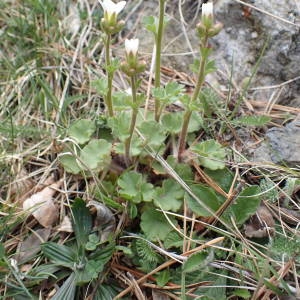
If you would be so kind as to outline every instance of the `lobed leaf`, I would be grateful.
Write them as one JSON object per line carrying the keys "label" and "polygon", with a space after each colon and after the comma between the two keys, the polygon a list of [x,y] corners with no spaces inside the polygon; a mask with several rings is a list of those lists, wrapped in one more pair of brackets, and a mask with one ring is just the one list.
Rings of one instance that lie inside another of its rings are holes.
{"label": "lobed leaf", "polygon": [[75,121],[68,130],[68,135],[73,139],[79,144],[83,144],[89,141],[89,140],[94,132],[95,132],[96,128],[95,122],[87,119],[83,119]]}
{"label": "lobed leaf", "polygon": [[213,140],[208,140],[203,142],[196,144],[191,147],[191,150],[198,155],[198,160],[200,164],[201,165],[209,169],[213,170],[222,169],[226,166],[224,161],[226,156],[226,152],[225,150],[217,141]]}

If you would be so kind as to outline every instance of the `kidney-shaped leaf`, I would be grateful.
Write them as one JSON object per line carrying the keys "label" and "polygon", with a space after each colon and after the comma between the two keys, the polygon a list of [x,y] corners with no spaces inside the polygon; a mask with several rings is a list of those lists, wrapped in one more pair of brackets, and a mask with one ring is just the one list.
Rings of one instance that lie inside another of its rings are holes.
{"label": "kidney-shaped leaf", "polygon": [[208,217],[206,216],[211,216],[211,214],[204,206],[208,207],[212,212],[216,212],[220,206],[221,204],[219,199],[212,188],[199,184],[195,185],[193,185],[190,187],[192,191],[201,201],[204,205],[201,205],[198,201],[187,194],[185,196],[187,200],[188,206],[196,215],[201,216]]}
{"label": "kidney-shaped leaf", "polygon": [[207,168],[212,170],[223,169],[225,166],[224,159],[225,161],[226,154],[225,150],[217,141],[213,140],[209,140],[202,142],[195,145],[191,147],[191,150],[198,155],[198,160],[201,165]]}
{"label": "kidney-shaped leaf", "polygon": [[249,186],[251,187],[246,187],[239,195],[236,200],[234,204],[231,208],[233,213],[235,217],[236,222],[238,225],[242,225],[251,215],[255,214],[256,211],[259,206],[261,201],[261,197],[258,195],[261,191],[259,186]]}
{"label": "kidney-shaped leaf", "polygon": [[[172,231],[172,227],[171,225],[162,212],[160,212],[152,208],[153,209],[148,209],[142,214],[141,219],[141,223],[140,225],[147,238],[153,241],[162,240],[164,240],[170,231]],[[170,219],[173,223],[175,222],[174,218],[170,217]]]}
{"label": "kidney-shaped leaf", "polygon": [[96,129],[95,122],[87,119],[82,119],[74,122],[70,127],[68,131],[68,135],[80,144],[84,144],[85,143],[89,140]]}
{"label": "kidney-shaped leaf", "polygon": [[82,150],[80,156],[80,161],[82,162],[84,170],[85,169],[96,170],[101,170],[108,166],[110,164],[111,158],[111,149],[112,145],[108,142],[106,140],[100,139],[96,139],[98,140],[91,140]]}

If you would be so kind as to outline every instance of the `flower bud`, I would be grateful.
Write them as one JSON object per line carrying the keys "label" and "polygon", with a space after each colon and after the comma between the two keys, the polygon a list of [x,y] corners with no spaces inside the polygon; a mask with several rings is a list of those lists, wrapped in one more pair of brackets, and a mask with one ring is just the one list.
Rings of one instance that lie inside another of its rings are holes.
{"label": "flower bud", "polygon": [[105,0],[101,1],[99,0],[100,3],[104,11],[104,17],[101,21],[101,24],[103,29],[106,33],[111,34],[118,32],[121,28],[118,23],[117,20],[118,14],[122,11],[126,4],[126,1],[121,1],[117,3],[115,3],[110,0]]}
{"label": "flower bud", "polygon": [[207,3],[202,4],[202,16],[201,20],[203,24],[207,29],[211,27],[213,23],[214,20],[213,15],[213,3],[211,2]]}
{"label": "flower bud", "polygon": [[139,43],[139,39],[126,39],[125,41],[125,45],[126,55],[128,56],[132,55],[136,57],[137,55]]}
{"label": "flower bud", "polygon": [[208,30],[208,32],[207,33],[209,37],[212,37],[216,35],[222,30],[223,26],[223,24],[219,22],[215,24]]}

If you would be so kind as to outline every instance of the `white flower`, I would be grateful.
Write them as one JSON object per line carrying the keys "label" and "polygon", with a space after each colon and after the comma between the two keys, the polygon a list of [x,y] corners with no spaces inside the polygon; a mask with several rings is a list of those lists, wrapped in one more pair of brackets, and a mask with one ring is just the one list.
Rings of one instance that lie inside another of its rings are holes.
{"label": "white flower", "polygon": [[128,56],[131,52],[135,57],[137,55],[139,43],[139,39],[126,39],[125,42],[125,47],[126,53]]}
{"label": "white flower", "polygon": [[207,17],[212,18],[213,14],[213,3],[211,2],[207,3],[202,4],[202,17]]}
{"label": "white flower", "polygon": [[126,1],[121,1],[117,3],[115,3],[110,0],[102,0],[104,1],[99,1],[104,11],[104,12],[107,16],[109,20],[110,20],[113,15],[115,14],[116,17],[121,11],[122,11],[126,4]]}

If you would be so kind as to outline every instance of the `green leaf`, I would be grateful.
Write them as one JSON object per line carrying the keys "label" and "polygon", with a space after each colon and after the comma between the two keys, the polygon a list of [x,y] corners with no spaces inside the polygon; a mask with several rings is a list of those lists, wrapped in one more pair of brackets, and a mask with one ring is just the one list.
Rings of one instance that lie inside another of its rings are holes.
{"label": "green leaf", "polygon": [[145,144],[146,144],[152,147],[156,147],[159,146],[160,148],[166,138],[165,132],[164,131],[162,127],[158,122],[150,120],[151,121],[146,121],[142,122],[140,126],[138,128],[143,137],[146,139]]}
{"label": "green leaf", "polygon": [[88,240],[88,237],[91,231],[92,227],[92,220],[89,209],[86,206],[85,201],[79,198],[76,198],[72,206],[73,222],[73,226],[75,233],[76,238],[79,248],[80,246],[84,247]]}
{"label": "green leaf", "polygon": [[0,259],[2,259],[5,255],[5,249],[3,243],[0,243]]}
{"label": "green leaf", "polygon": [[[220,201],[215,192],[212,188],[200,184],[196,184],[191,186],[190,187],[192,191],[203,203],[205,205],[209,208],[214,212],[216,212],[220,206],[221,205]],[[196,215],[201,216],[207,217],[212,215],[199,203],[199,202],[186,193],[185,195],[187,202],[188,206]]]}
{"label": "green leaf", "polygon": [[64,266],[72,269],[77,260],[77,254],[73,248],[62,245],[52,242],[42,243],[41,247],[43,254],[48,258],[54,263],[58,265]]}
{"label": "green leaf", "polygon": [[157,34],[158,23],[158,19],[156,17],[152,16],[147,16],[143,18],[142,22],[144,26],[147,30],[151,32],[155,35]]}
{"label": "green leaf", "polygon": [[121,251],[126,255],[130,256],[133,255],[132,249],[131,248],[119,245],[117,245],[116,248],[117,251]]}
{"label": "green leaf", "polygon": [[273,255],[279,260],[283,257],[285,257],[289,259],[295,258],[298,263],[299,263],[300,259],[299,255],[300,253],[300,241],[299,237],[295,239],[295,236],[290,237],[282,235],[283,236],[277,235],[276,236],[271,244],[270,248]]}
{"label": "green leaf", "polygon": [[197,74],[199,70],[200,65],[200,61],[197,57],[196,59],[194,59],[193,63],[189,65],[189,67],[192,72]]}
{"label": "green leaf", "polygon": [[84,169],[97,170],[101,170],[108,166],[109,166],[111,159],[111,151],[112,145],[108,142],[107,141],[102,139],[97,139],[99,140],[91,140],[82,150],[80,154],[80,159],[82,163]]}
{"label": "green leaf", "polygon": [[224,161],[226,156],[226,152],[225,150],[217,141],[213,140],[208,140],[203,142],[202,142],[195,145],[191,146],[191,150],[196,154],[198,155],[198,160],[200,164],[201,165],[209,169],[213,170],[222,169],[226,166]]}
{"label": "green leaf", "polygon": [[129,136],[129,126],[131,119],[130,113],[126,111],[122,111],[114,117],[108,118],[108,126],[112,129],[113,135],[117,138],[122,142],[124,142]]}
{"label": "green leaf", "polygon": [[[134,134],[131,141],[130,150],[130,156],[136,156],[140,155],[143,149],[142,145],[142,141],[141,138],[140,138],[135,135]],[[119,143],[116,143],[114,148],[116,153],[125,155],[125,143],[123,142]]]}
{"label": "green leaf", "polygon": [[142,174],[138,173],[134,171],[124,172],[119,178],[118,181],[118,186],[120,187],[120,191],[119,192],[121,196],[128,200],[130,200],[134,202],[135,203],[139,203],[143,201],[152,201],[154,193],[154,188],[152,184],[146,182],[146,181]]}
{"label": "green leaf", "polygon": [[76,284],[80,286],[93,280],[97,278],[100,272],[102,272],[104,267],[103,263],[101,261],[89,260],[85,265],[83,270],[76,270]]}
{"label": "green leaf", "polygon": [[174,82],[170,81],[172,82],[167,83],[165,87],[163,87],[153,88],[152,91],[153,96],[160,101],[162,105],[167,105],[179,100],[179,94],[183,92],[184,91],[183,86],[183,85],[176,83],[178,82]]}
{"label": "green leaf", "polygon": [[83,119],[75,121],[68,130],[68,135],[73,139],[79,144],[83,144],[87,142],[91,137],[94,132],[95,132],[96,128],[95,122],[87,119]]}
{"label": "green leaf", "polygon": [[97,235],[93,233],[94,234],[90,234],[88,238],[88,241],[85,246],[85,249],[91,251],[95,250],[97,246],[100,241],[99,237],[97,236],[99,235]]}
{"label": "green leaf", "polygon": [[271,121],[272,118],[268,116],[262,115],[253,115],[251,116],[245,116],[232,120],[233,124],[240,125],[248,126],[252,126],[259,127],[264,126]]}
{"label": "green leaf", "polygon": [[223,168],[225,169],[212,170],[208,169],[204,169],[204,172],[212,179],[227,193],[228,193],[231,187],[234,176],[232,172],[227,168]]}
{"label": "green leaf", "polygon": [[175,231],[171,231],[166,237],[164,240],[164,245],[166,249],[174,248],[182,248],[183,242],[183,238],[179,233]]}
{"label": "green leaf", "polygon": [[128,206],[128,216],[130,219],[134,219],[138,214],[138,210],[137,205],[131,202],[130,202]]}
{"label": "green leaf", "polygon": [[[140,225],[147,238],[152,241],[164,240],[168,233],[172,231],[173,228],[162,212],[160,212],[152,208],[153,209],[149,208],[141,214],[141,221]],[[176,222],[174,218],[170,216],[169,218],[172,223],[176,226]]]}
{"label": "green leaf", "polygon": [[187,272],[185,273],[192,272],[198,270],[200,271],[202,269],[206,267],[207,267],[208,263],[211,262],[213,257],[212,255],[213,254],[206,251],[202,251],[202,252],[195,253],[188,257],[188,258],[184,263],[182,267],[183,272]]}
{"label": "green leaf", "polygon": [[110,242],[109,244],[104,247],[100,248],[93,252],[89,255],[89,259],[92,260],[98,261],[102,263],[104,265],[108,262],[109,262],[115,250],[115,246],[116,247],[114,242]]}
{"label": "green leaf", "polygon": [[182,123],[183,115],[181,112],[176,112],[172,113],[167,113],[162,116],[161,121],[162,124],[165,130],[166,130],[172,134],[176,134],[180,132],[182,127]]}
{"label": "green leaf", "polygon": [[197,131],[202,127],[203,127],[203,121],[202,117],[198,112],[194,111],[192,113],[188,127],[188,133],[189,133]]}
{"label": "green leaf", "polygon": [[246,187],[239,195],[235,201],[235,202],[231,207],[233,213],[235,217],[236,222],[238,225],[242,225],[248,218],[256,212],[258,207],[261,201],[261,197],[262,196],[258,195],[261,191],[259,186],[255,186]]}
{"label": "green leaf", "polygon": [[217,69],[215,65],[215,61],[213,60],[209,60],[211,61],[207,61],[205,67],[205,75],[206,75],[210,73],[215,72]]}
{"label": "green leaf", "polygon": [[237,289],[235,290],[234,290],[232,294],[235,296],[236,296],[243,299],[249,299],[251,298],[251,294],[248,290],[244,289]]}
{"label": "green leaf", "polygon": [[96,292],[94,296],[93,300],[113,300],[118,293],[122,291],[120,287],[118,285],[118,287],[110,285],[105,284],[101,283],[103,284],[97,286]]}
{"label": "green leaf", "polygon": [[184,190],[181,187],[175,180],[171,179],[167,179],[162,182],[162,187],[158,187],[155,189],[154,200],[154,204],[164,210],[177,212],[181,207],[183,203]]}
{"label": "green leaf", "polygon": [[93,243],[89,241],[88,241],[85,246],[85,249],[89,251],[93,251],[97,248],[97,244]]}
{"label": "green leaf", "polygon": [[158,286],[161,287],[165,286],[168,282],[169,281],[171,276],[170,277],[170,273],[169,270],[164,270],[160,272],[159,272],[157,277],[156,275],[156,281]]}
{"label": "green leaf", "polygon": [[71,273],[71,274],[68,278],[59,289],[52,298],[52,300],[63,300],[61,299],[68,300],[73,300],[75,299],[76,285],[75,277],[75,273]]}
{"label": "green leaf", "polygon": [[[185,163],[178,163],[177,159],[174,155],[169,155],[166,160],[170,167],[174,169],[175,171],[179,176],[181,178],[185,181],[192,181],[194,177],[194,175],[191,166]],[[159,163],[155,161],[152,166],[153,170],[154,170],[155,174],[168,174],[168,173],[164,167]]]}
{"label": "green leaf", "polygon": [[93,81],[91,85],[92,85],[92,87],[96,89],[97,93],[101,96],[106,96],[108,89],[108,82],[106,77],[103,77],[99,79]]}
{"label": "green leaf", "polygon": [[65,171],[74,174],[79,174],[82,169],[80,168],[74,155],[68,154],[63,154],[59,156],[59,160],[63,167],[64,167]]}
{"label": "green leaf", "polygon": [[90,234],[89,237],[89,241],[96,244],[99,243],[100,240],[99,239],[98,234],[97,236],[94,232],[93,234]]}
{"label": "green leaf", "polygon": [[296,190],[297,190],[300,185],[300,179],[298,178],[296,178],[290,177],[286,179],[285,184],[283,190],[288,196],[292,196],[295,191]]}

